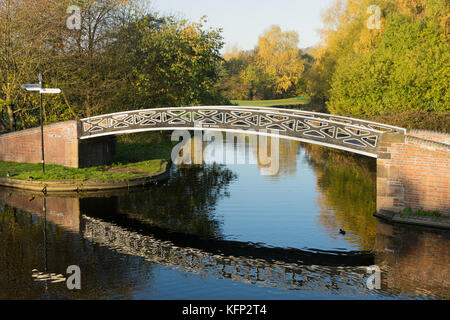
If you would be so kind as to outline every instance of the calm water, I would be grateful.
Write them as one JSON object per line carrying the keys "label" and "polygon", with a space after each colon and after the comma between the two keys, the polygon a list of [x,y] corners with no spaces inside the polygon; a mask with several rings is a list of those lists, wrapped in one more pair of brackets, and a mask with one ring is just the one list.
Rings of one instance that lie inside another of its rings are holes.
{"label": "calm water", "polygon": [[[374,218],[376,189],[374,160],[333,154],[322,148],[301,145],[295,142],[280,141],[280,173],[274,177],[261,175],[262,167],[255,164],[218,165],[207,161],[203,166],[172,167],[168,181],[148,188],[103,195],[85,195],[81,198],[66,196],[44,198],[16,190],[0,189],[0,299],[52,299],[59,298],[116,299],[418,299],[449,298],[450,234],[430,229],[388,225]],[[66,276],[66,267],[77,264],[81,270],[81,290],[68,290],[64,281],[57,282],[56,275]],[[369,290],[366,285],[368,275],[366,267],[375,264],[382,269],[382,284],[380,290]],[[237,145],[238,157],[250,159],[258,152],[250,149],[245,156],[245,146]],[[45,278],[45,274],[54,274],[52,279]],[[347,232],[344,236],[338,232],[341,228]]]}

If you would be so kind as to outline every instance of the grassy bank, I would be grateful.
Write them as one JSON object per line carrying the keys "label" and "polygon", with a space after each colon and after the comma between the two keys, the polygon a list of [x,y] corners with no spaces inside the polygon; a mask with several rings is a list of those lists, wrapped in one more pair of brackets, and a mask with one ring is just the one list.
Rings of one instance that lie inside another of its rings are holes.
{"label": "grassy bank", "polygon": [[72,168],[50,164],[45,166],[46,170],[46,174],[42,174],[42,168],[41,164],[18,163],[12,162],[6,162],[0,161],[0,177],[6,177],[9,171],[10,178],[22,180],[44,181],[45,180],[85,180],[92,179],[104,181],[130,179],[154,174],[162,170],[164,162],[162,159],[156,159],[154,160],[144,161],[135,163],[125,164],[115,164],[108,166],[101,166],[86,168]]}
{"label": "grassy bank", "polygon": [[42,175],[42,168],[41,164],[6,162],[0,161],[0,177],[5,177],[9,174],[10,178],[22,180],[31,180],[35,181],[52,180],[84,180],[93,179],[102,181],[123,180],[152,175],[161,171],[164,167],[170,157],[171,150],[174,143],[170,141],[170,137],[157,132],[119,136],[117,142],[117,150],[113,165],[91,167],[89,168],[71,168],[58,165],[46,164],[46,174]]}

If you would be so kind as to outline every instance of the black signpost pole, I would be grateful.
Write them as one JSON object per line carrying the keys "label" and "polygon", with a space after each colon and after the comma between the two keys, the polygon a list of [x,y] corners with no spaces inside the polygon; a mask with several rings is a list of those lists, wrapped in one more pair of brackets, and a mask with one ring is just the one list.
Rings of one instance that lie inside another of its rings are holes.
{"label": "black signpost pole", "polygon": [[[45,176],[45,167],[44,148],[44,142],[43,123],[43,114],[42,95],[42,91],[39,92],[40,96],[40,116],[41,136],[41,142],[42,162],[42,171]],[[41,89],[42,87],[42,75],[43,74],[39,73],[39,85]]]}
{"label": "black signpost pole", "polygon": [[44,145],[43,112],[43,102],[42,95],[43,93],[52,94],[57,94],[61,93],[61,90],[56,88],[53,89],[49,88],[43,88],[42,81],[42,75],[40,72],[38,76],[39,78],[39,83],[37,84],[24,84],[23,83],[22,88],[28,91],[33,91],[31,92],[39,91],[40,97],[40,116],[41,138],[41,142],[42,164],[42,171],[44,175],[45,173],[45,166],[44,149]]}

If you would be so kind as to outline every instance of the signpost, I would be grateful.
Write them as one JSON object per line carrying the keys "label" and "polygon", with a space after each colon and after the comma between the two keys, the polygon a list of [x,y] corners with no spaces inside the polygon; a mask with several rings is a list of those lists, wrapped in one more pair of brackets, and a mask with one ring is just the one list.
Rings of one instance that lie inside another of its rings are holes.
{"label": "signpost", "polygon": [[58,94],[62,91],[59,89],[52,89],[44,88],[40,90],[41,93],[52,94]]}
{"label": "signpost", "polygon": [[62,91],[59,89],[55,89],[43,88],[42,85],[42,75],[40,72],[38,76],[39,78],[39,84],[24,84],[23,83],[22,88],[28,91],[35,91],[40,93],[40,117],[41,137],[41,141],[42,163],[42,171],[44,175],[45,173],[45,167],[44,148],[44,144],[43,123],[43,115],[42,98],[42,94],[58,94]]}
{"label": "signpost", "polygon": [[23,83],[22,88],[28,91],[40,91],[41,89],[39,84],[24,84]]}

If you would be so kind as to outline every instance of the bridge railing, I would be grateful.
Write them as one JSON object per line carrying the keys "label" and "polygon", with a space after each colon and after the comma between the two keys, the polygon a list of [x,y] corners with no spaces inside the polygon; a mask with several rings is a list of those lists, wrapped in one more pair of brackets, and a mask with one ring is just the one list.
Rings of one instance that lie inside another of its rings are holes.
{"label": "bridge railing", "polygon": [[182,107],[151,109],[128,111],[97,116],[81,120],[82,127],[80,139],[84,139],[108,135],[157,130],[194,130],[198,129],[247,133],[273,136],[321,145],[357,153],[377,158],[378,143],[382,134],[389,132],[405,134],[406,130],[401,128],[358,119],[305,111],[257,107],[227,106],[202,106],[200,107]]}
{"label": "bridge railing", "polygon": [[373,129],[378,130],[384,132],[394,132],[404,134],[408,131],[404,128],[360,119],[342,116],[303,110],[290,109],[276,108],[270,107],[238,106],[240,107],[268,111],[278,110],[283,113],[288,113],[321,119],[329,121],[340,122],[359,126],[363,128],[369,129]]}

